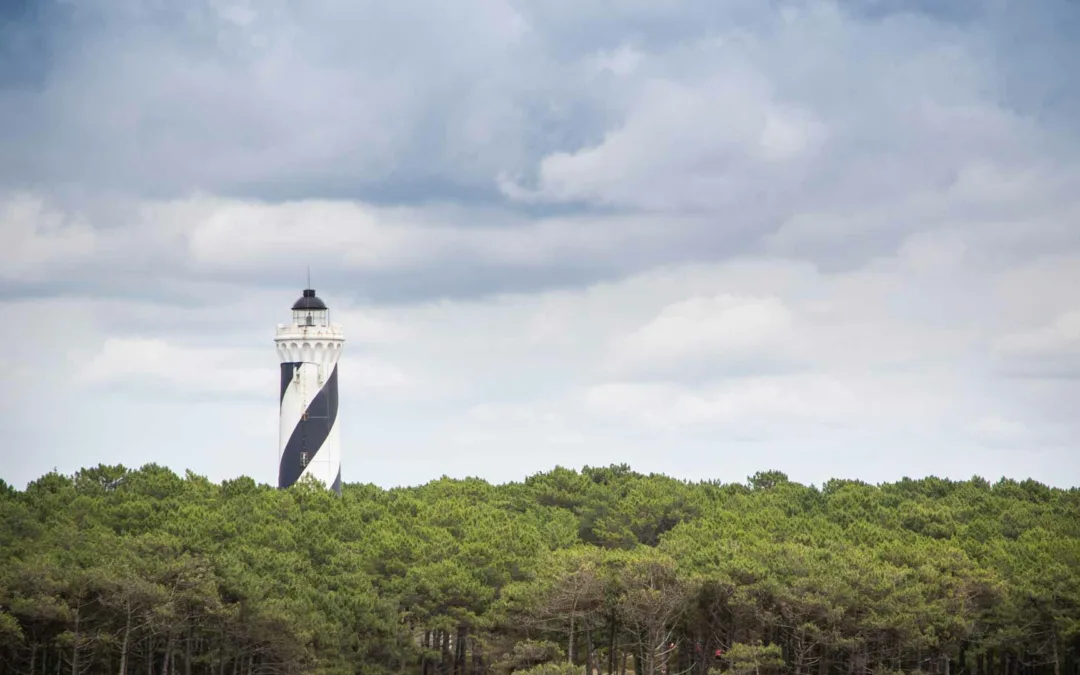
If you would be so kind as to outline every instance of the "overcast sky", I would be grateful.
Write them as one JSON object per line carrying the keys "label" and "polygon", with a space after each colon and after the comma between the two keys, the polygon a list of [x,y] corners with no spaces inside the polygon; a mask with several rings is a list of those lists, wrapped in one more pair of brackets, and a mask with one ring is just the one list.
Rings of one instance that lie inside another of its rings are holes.
{"label": "overcast sky", "polygon": [[620,463],[684,478],[741,481],[757,470],[778,469],[807,484],[840,477],[876,482],[926,476],[1034,479],[1057,486],[1080,485],[1080,3],[1070,0],[681,0],[394,0],[187,0],[9,0],[0,4],[0,305],[6,321],[0,336],[0,477],[19,488],[52,469],[154,462],[219,480],[243,474],[276,483],[278,368],[272,336],[305,285],[305,268],[348,339],[340,370],[343,480],[390,486],[465,475],[503,482],[555,467]]}

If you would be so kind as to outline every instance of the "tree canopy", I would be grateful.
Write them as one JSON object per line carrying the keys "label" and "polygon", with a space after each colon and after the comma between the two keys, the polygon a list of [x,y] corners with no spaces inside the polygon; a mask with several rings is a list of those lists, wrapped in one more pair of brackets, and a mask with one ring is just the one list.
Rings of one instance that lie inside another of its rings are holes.
{"label": "tree canopy", "polygon": [[341,497],[305,481],[283,491],[243,477],[219,483],[149,464],[139,469],[102,465],[70,475],[47,473],[20,491],[0,481],[0,675],[283,675],[297,673],[463,675],[566,675],[573,673],[680,675],[794,673],[798,675],[879,675],[914,671],[944,675],[1080,675],[1080,489],[1053,489],[1033,481],[912,479],[879,485],[835,479],[820,487],[797,484],[778,471],[762,471],[743,482],[689,481],[637,473],[625,465],[575,470],[559,468],[504,485],[444,478],[416,487],[387,489],[346,483]]}

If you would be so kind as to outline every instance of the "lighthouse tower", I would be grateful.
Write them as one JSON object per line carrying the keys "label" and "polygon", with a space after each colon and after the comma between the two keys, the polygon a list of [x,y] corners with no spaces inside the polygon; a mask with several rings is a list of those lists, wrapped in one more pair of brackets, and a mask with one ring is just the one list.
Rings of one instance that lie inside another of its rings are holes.
{"label": "lighthouse tower", "polygon": [[338,363],[345,339],[339,325],[329,323],[328,308],[310,287],[292,306],[292,324],[278,325],[275,340],[281,368],[279,441],[279,489],[289,487],[304,476],[310,475],[318,479],[337,493],[341,495],[341,475],[340,428],[337,422],[338,408]]}

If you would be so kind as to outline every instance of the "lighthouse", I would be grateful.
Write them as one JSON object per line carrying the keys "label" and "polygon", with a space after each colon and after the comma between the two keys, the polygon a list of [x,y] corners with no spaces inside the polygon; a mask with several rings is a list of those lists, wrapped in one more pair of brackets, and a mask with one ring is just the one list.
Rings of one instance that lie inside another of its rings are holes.
{"label": "lighthouse", "polygon": [[309,287],[293,305],[291,325],[278,324],[275,341],[279,357],[281,378],[280,397],[278,487],[287,488],[305,476],[313,476],[340,496],[341,492],[341,469],[340,428],[338,422],[338,362],[345,341],[340,326],[329,322],[328,307]]}

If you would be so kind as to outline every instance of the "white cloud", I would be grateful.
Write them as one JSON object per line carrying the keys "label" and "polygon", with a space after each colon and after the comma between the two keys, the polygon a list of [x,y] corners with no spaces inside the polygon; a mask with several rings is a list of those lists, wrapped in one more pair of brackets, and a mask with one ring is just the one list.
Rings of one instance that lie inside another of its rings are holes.
{"label": "white cloud", "polygon": [[490,443],[505,444],[510,437],[528,436],[534,444],[551,448],[569,445],[582,445],[585,441],[585,436],[573,427],[566,414],[552,410],[549,404],[520,404],[480,403],[468,409],[451,437],[458,445],[471,446]]}
{"label": "white cloud", "polygon": [[[1064,408],[1045,404],[1066,395],[1061,387],[1021,393],[993,386],[993,362],[980,357],[1001,337],[997,317],[1012,310],[999,302],[999,313],[978,311],[998,288],[997,275],[957,264],[909,264],[909,253],[853,272],[830,276],[799,262],[751,260],[667,268],[578,289],[396,306],[373,306],[337,301],[335,289],[320,290],[346,328],[347,348],[341,364],[342,417],[348,424],[349,474],[409,482],[440,473],[486,475],[503,480],[552,465],[630,461],[647,470],[713,474],[730,469],[730,455],[710,456],[709,444],[723,442],[736,454],[759,448],[739,462],[751,469],[753,456],[819,482],[843,469],[821,456],[822,448],[889,447],[891,453],[916,451],[926,471],[1028,473],[1021,451],[1035,441],[1052,456],[1077,429]],[[147,304],[119,302],[70,313],[72,327],[32,358],[39,367],[78,378],[80,392],[93,392],[98,415],[116,416],[129,406],[171,402],[180,425],[190,410],[211,400],[247,419],[272,423],[278,381],[270,332],[294,298],[275,293],[236,291],[236,322],[186,338],[150,337],[114,332],[115,317],[150,325],[197,325],[220,313],[210,308],[180,315]],[[204,431],[218,447],[230,439],[239,455],[253,458],[274,443],[272,430],[260,434],[222,418]],[[960,289],[974,325],[958,328],[933,312],[952,303],[950,294],[925,295],[928,279]],[[184,455],[183,464],[216,476],[213,458],[201,450]],[[957,458],[960,451],[998,453],[977,469]],[[145,447],[147,433],[129,419],[122,437]],[[845,467],[877,472],[894,464],[871,465],[843,453]],[[731,364],[769,364],[732,376]],[[4,353],[19,353],[18,336],[7,336]],[[410,471],[389,461],[396,456],[418,468]],[[903,309],[907,300],[922,302],[917,312]],[[136,456],[121,443],[114,456]],[[456,448],[453,461],[444,453],[447,442]],[[670,448],[657,465],[656,447]],[[1064,475],[1039,474],[1042,480],[1059,480]],[[1023,283],[1038,283],[1030,270]]]}
{"label": "white cloud", "polygon": [[[74,382],[82,387],[98,388],[113,385],[149,385],[167,399],[178,396],[245,397],[271,400],[277,391],[278,377],[272,349],[230,349],[170,343],[164,340],[135,337],[109,337],[93,357],[80,364],[73,376]],[[403,399],[422,399],[446,395],[446,389],[420,375],[411,374],[386,359],[365,354],[343,354],[339,364],[342,395],[366,399],[373,397]]]}
{"label": "white cloud", "polygon": [[401,370],[390,364],[364,359],[343,357],[339,366],[342,371],[349,371],[355,384],[344,388],[356,390],[363,388],[388,389],[395,389],[410,386],[410,380]]}
{"label": "white cloud", "polygon": [[807,376],[745,378],[696,389],[675,385],[631,383],[608,383],[591,388],[585,395],[586,406],[602,413],[615,414],[626,420],[640,420],[651,426],[677,430],[705,424],[716,430],[726,425],[726,432],[741,436],[767,434],[771,427],[784,427],[800,421],[825,426],[843,425],[858,416],[857,397],[842,383],[831,377]]}
{"label": "white cloud", "polygon": [[94,229],[80,219],[49,208],[39,196],[18,192],[0,201],[0,258],[4,261],[0,268],[0,279],[25,282],[48,280],[58,267],[78,261],[84,261],[95,253],[98,237]]}
{"label": "white cloud", "polygon": [[615,49],[599,51],[586,59],[587,65],[599,73],[608,72],[617,77],[624,78],[634,74],[647,56],[630,45],[624,44]]}
{"label": "white cloud", "polygon": [[79,369],[75,377],[77,383],[93,386],[148,379],[168,390],[184,394],[242,395],[265,395],[274,391],[276,379],[274,370],[259,363],[258,352],[245,350],[193,348],[176,345],[157,339],[109,337],[95,356]]}
{"label": "white cloud", "polygon": [[751,182],[761,178],[764,171],[777,171],[772,162],[790,162],[811,151],[824,132],[811,113],[774,100],[763,77],[739,71],[716,75],[703,82],[686,83],[657,78],[644,83],[631,103],[626,124],[609,132],[600,144],[574,152],[558,152],[543,159],[539,168],[539,185],[535,196],[503,184],[511,197],[559,201],[586,201],[607,205],[676,211],[728,207],[743,200]]}
{"label": "white cloud", "polygon": [[[307,267],[348,337],[341,378],[348,479],[412,483],[444,472],[508,479],[553,465],[628,461],[641,469],[738,479],[768,464],[810,481],[850,472],[870,480],[923,473],[1034,476],[1057,483],[1080,480],[1075,456],[1078,390],[1075,288],[1080,287],[1080,163],[1074,125],[1080,97],[1059,66],[1077,60],[1076,43],[1053,33],[1065,4],[923,3],[904,9],[813,0],[779,9],[755,0],[609,3],[593,0],[366,3],[197,0],[192,11],[165,25],[139,1],[102,5],[71,19],[43,70],[36,56],[8,70],[23,86],[1,89],[0,168],[0,310],[21,325],[0,335],[5,383],[0,421],[24,463],[3,471],[15,481],[106,460],[157,461],[214,475],[260,467],[256,475],[273,480],[277,378],[272,326],[286,319]],[[34,421],[40,400],[49,400],[56,424]]]}
{"label": "white cloud", "polygon": [[[26,269],[30,281],[47,272],[49,281],[75,285],[78,281],[126,280],[125,289],[137,289],[147,274],[154,274],[156,291],[165,281],[194,286],[231,285],[241,279],[269,281],[303,280],[304,268],[311,266],[316,280],[351,278],[361,294],[379,294],[390,282],[405,286],[411,275],[425,275],[412,293],[421,298],[437,297],[450,285],[473,273],[493,278],[511,268],[538,271],[538,286],[558,285],[550,270],[560,266],[620,270],[657,257],[680,259],[680,246],[708,235],[709,221],[703,218],[642,214],[610,215],[568,214],[530,219],[501,208],[468,209],[460,206],[388,207],[347,200],[301,200],[277,203],[225,198],[198,193],[165,201],[119,198],[91,203],[84,214],[75,205],[48,201],[45,196],[11,197],[0,203],[19,218],[8,234],[26,233],[13,246],[27,260],[19,269]],[[60,220],[78,223],[63,230],[64,240],[45,239]]]}
{"label": "white cloud", "polygon": [[1023,449],[1033,436],[1033,430],[1023,423],[992,415],[976,419],[971,425],[970,430],[974,437],[986,445],[1018,449]]}
{"label": "white cloud", "polygon": [[1062,314],[1049,324],[1032,330],[1005,335],[996,341],[995,352],[1001,367],[1006,373],[1040,377],[1080,377],[1080,310],[1073,310]]}
{"label": "white cloud", "polygon": [[[861,25],[829,3],[813,3],[783,16],[764,14],[760,25],[721,24],[712,35],[668,49],[651,51],[620,100],[622,113],[603,138],[579,148],[551,152],[539,162],[537,187],[532,191],[504,182],[504,192],[513,198],[597,203],[651,209],[723,209],[725,218],[759,219],[801,203],[832,206],[838,196],[849,206],[858,193],[894,195],[934,180],[967,159],[971,149],[957,146],[969,137],[978,138],[992,154],[1021,127],[982,95],[983,73],[972,65],[980,58],[976,44],[929,22],[915,20]],[[894,139],[932,141],[945,127],[955,132],[965,122],[948,146],[937,145],[942,166],[933,172],[920,171],[925,160]],[[906,59],[896,60],[890,41],[908,39]],[[851,88],[861,91],[857,106],[851,98]]]}
{"label": "white cloud", "polygon": [[1059,316],[1076,309],[1076,295],[1074,289],[1080,288],[1080,254],[1066,249],[1049,253],[1027,256],[1006,268],[995,278],[991,280],[989,290],[1003,333],[1013,332],[1018,325],[1031,330],[1052,322]]}
{"label": "white cloud", "polygon": [[796,326],[791,312],[779,299],[720,295],[709,297],[691,297],[663,308],[656,318],[630,333],[616,339],[611,355],[612,367],[616,373],[673,375],[682,379],[717,374],[717,369],[730,374],[755,373],[777,367],[784,369],[793,367],[797,343]]}
{"label": "white cloud", "polygon": [[425,231],[412,222],[395,223],[394,213],[373,209],[347,202],[316,202],[269,204],[218,201],[201,222],[194,223],[189,238],[191,255],[195,261],[213,267],[219,266],[256,268],[269,264],[302,268],[307,260],[328,261],[362,269],[382,269],[390,267],[408,267],[431,257],[430,249],[438,245],[438,232]]}

